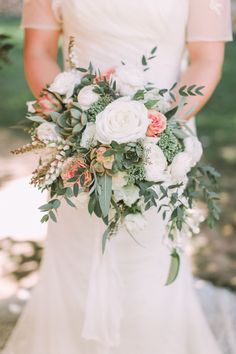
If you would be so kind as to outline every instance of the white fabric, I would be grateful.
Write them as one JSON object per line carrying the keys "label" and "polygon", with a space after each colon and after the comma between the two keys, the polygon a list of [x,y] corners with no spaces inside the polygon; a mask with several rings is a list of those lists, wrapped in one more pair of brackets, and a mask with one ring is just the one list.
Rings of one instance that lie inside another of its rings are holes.
{"label": "white fabric", "polygon": [[[110,242],[105,254],[101,257],[101,240],[104,224],[94,216],[90,216],[85,206],[75,210],[65,205],[59,210],[58,224],[50,223],[39,284],[34,290],[32,299],[26,308],[3,354],[166,354],[220,354],[220,350],[209,328],[194,292],[189,268],[184,257],[180,276],[174,284],[168,287],[164,286],[169,266],[169,252],[162,242],[165,227],[161,217],[152,209],[146,213],[148,225],[144,231],[137,233],[136,238],[145,247],[138,246],[123,228]],[[81,66],[87,66],[90,61],[102,70],[112,67],[122,60],[131,64],[139,61],[142,54],[148,54],[153,47],[158,45],[157,58],[152,61],[151,69],[146,72],[147,78],[161,88],[170,86],[178,79],[189,26],[189,13],[192,0],[116,0],[64,0],[53,2],[46,0],[28,0],[24,6],[23,27],[62,29],[66,49],[69,36],[74,35],[78,40],[78,55]],[[230,33],[222,26],[221,40],[230,38]],[[221,17],[220,22],[230,21],[228,17]],[[62,21],[56,16],[60,12]]]}

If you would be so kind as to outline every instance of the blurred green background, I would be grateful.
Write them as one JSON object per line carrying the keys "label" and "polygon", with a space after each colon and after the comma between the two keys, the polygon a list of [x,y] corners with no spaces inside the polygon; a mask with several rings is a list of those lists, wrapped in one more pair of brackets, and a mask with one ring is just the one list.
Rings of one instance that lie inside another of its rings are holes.
{"label": "blurred green background", "polygon": [[[221,197],[222,217],[219,225],[216,230],[210,232],[207,228],[203,229],[200,235],[194,237],[191,250],[192,254],[194,271],[196,275],[209,280],[216,284],[236,289],[236,188],[235,178],[236,168],[236,95],[235,90],[236,80],[236,43],[227,44],[223,78],[213,97],[197,118],[198,132],[205,148],[205,160],[216,167],[222,173],[221,190]],[[8,130],[8,141],[10,151],[13,139],[25,139],[21,132],[10,128],[24,117],[26,111],[25,102],[32,98],[24,78],[22,63],[22,32],[19,27],[19,18],[0,16],[0,33],[10,34],[14,48],[10,54],[11,64],[4,66],[0,73],[0,132]],[[0,188],[1,186],[1,175],[0,177]]]}

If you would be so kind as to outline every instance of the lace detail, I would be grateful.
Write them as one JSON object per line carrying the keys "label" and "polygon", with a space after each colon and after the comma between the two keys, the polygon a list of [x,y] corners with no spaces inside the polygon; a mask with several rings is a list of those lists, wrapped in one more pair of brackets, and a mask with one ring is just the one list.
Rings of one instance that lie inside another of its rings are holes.
{"label": "lace detail", "polygon": [[222,14],[222,10],[223,6],[220,0],[211,0],[209,6],[209,8],[213,11],[219,16]]}

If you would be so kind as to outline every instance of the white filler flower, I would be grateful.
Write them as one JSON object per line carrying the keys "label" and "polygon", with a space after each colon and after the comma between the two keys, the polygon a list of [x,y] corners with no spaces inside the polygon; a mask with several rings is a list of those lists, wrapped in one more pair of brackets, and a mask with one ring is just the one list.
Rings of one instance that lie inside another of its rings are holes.
{"label": "white filler flower", "polygon": [[144,165],[145,171],[145,178],[147,181],[151,181],[155,182],[164,181],[166,178],[167,161],[165,156],[161,148],[154,143],[147,140],[145,140],[143,146],[144,147],[145,159]]}
{"label": "white filler flower", "polygon": [[92,90],[94,90],[94,86],[93,85],[89,85],[82,88],[79,93],[77,99],[80,106],[84,111],[88,110],[91,106],[99,100],[100,95],[96,93]]}
{"label": "white filler flower", "polygon": [[91,146],[92,146],[96,143],[95,139],[96,127],[94,123],[90,122],[88,122],[85,129],[82,134],[80,145],[82,147],[87,149]]}
{"label": "white filler flower", "polygon": [[109,104],[105,109],[105,110],[98,114],[96,118],[96,136],[97,140],[104,144],[110,144],[113,140],[119,143],[133,142],[145,137],[148,126],[150,122],[148,118],[148,112],[144,104],[137,101],[133,101],[128,97],[123,97]]}
{"label": "white filler flower", "polygon": [[144,89],[145,83],[145,79],[143,70],[140,66],[136,65],[122,65],[117,68],[116,69],[115,73],[112,75],[112,79],[116,81],[117,86],[117,90],[124,96],[132,96],[139,90],[140,90]]}
{"label": "white filler flower", "polygon": [[203,152],[202,144],[196,136],[190,136],[184,139],[185,152],[189,153],[191,155],[192,159],[192,166],[195,166],[197,162],[199,162],[202,156]]}
{"label": "white filler flower", "polygon": [[128,180],[128,174],[124,171],[118,171],[117,173],[112,176],[112,189],[115,190],[119,190],[127,184]]}
{"label": "white filler flower", "polygon": [[123,200],[126,205],[130,207],[139,199],[139,189],[137,186],[133,185],[123,186],[120,190],[114,190],[114,198],[116,202]]}
{"label": "white filler flower", "polygon": [[73,94],[76,84],[77,86],[80,82],[80,74],[76,71],[69,71],[67,72],[63,72],[56,76],[56,77],[53,82],[49,87],[49,91],[57,93],[61,95],[65,95],[68,100]]}
{"label": "white filler flower", "polygon": [[191,170],[192,164],[192,155],[187,152],[180,152],[175,156],[173,160],[170,168],[171,176],[172,178],[174,183],[179,183],[183,182],[186,178],[187,173]]}

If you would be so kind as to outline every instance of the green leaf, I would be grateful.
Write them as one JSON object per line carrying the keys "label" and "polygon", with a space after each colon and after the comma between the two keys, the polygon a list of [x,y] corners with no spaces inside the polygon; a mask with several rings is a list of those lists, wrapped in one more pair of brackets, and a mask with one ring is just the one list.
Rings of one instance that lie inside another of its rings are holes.
{"label": "green leaf", "polygon": [[75,70],[77,70],[81,72],[85,73],[89,70],[81,67],[80,67]]}
{"label": "green leaf", "polygon": [[169,285],[173,283],[176,279],[179,273],[180,265],[180,257],[176,250],[175,249],[171,255],[171,261],[168,278],[167,279],[166,285]]}
{"label": "green leaf", "polygon": [[51,210],[49,213],[50,218],[55,222],[57,222],[57,219],[53,211]]}
{"label": "green leaf", "polygon": [[105,157],[109,157],[113,155],[114,155],[114,150],[110,149],[106,151],[103,153],[104,158]]}
{"label": "green leaf", "polygon": [[99,185],[101,189],[99,195],[99,202],[103,217],[105,218],[108,215],[111,201],[112,191],[112,177],[107,175],[107,174],[102,175],[104,176],[98,176],[98,185]]}
{"label": "green leaf", "polygon": [[138,90],[135,94],[133,98],[133,100],[143,100],[144,98],[144,91],[142,90]]}
{"label": "green leaf", "polygon": [[47,214],[45,215],[41,218],[41,223],[43,223],[48,222],[49,218],[49,215]]}
{"label": "green leaf", "polygon": [[165,115],[167,118],[168,119],[172,118],[176,113],[178,110],[178,106],[175,107],[166,113],[165,114]]}
{"label": "green leaf", "polygon": [[143,54],[142,59],[142,65],[147,66],[147,60],[145,56]]}
{"label": "green leaf", "polygon": [[109,239],[110,228],[110,224],[106,229],[103,234],[102,241],[102,252],[104,255],[107,240]]}
{"label": "green leaf", "polygon": [[69,206],[76,208],[76,206],[70,199],[65,196],[65,199]]}
{"label": "green leaf", "polygon": [[151,51],[151,53],[152,55],[156,53],[158,47],[156,45]]}
{"label": "green leaf", "polygon": [[34,122],[40,123],[44,123],[47,121],[45,119],[40,116],[27,116],[27,120],[28,119]]}
{"label": "green leaf", "polygon": [[78,183],[75,183],[73,186],[73,192],[75,197],[77,197],[79,193],[79,187]]}
{"label": "green leaf", "polygon": [[48,204],[45,204],[39,207],[38,209],[43,212],[45,212],[51,210],[53,207],[51,203],[46,203]]}
{"label": "green leaf", "polygon": [[146,108],[149,109],[153,108],[158,102],[158,100],[150,100],[146,102],[145,105]]}
{"label": "green leaf", "polygon": [[56,123],[58,118],[59,118],[60,114],[61,113],[56,112],[52,112],[51,111],[50,116],[52,120],[52,121]]}
{"label": "green leaf", "polygon": [[50,204],[51,202],[54,209],[58,209],[59,208],[61,204],[60,200],[57,199],[51,200]]}
{"label": "green leaf", "polygon": [[88,210],[90,214],[91,215],[94,211],[97,200],[96,201],[96,196],[94,195],[92,195],[89,200],[88,206]]}

